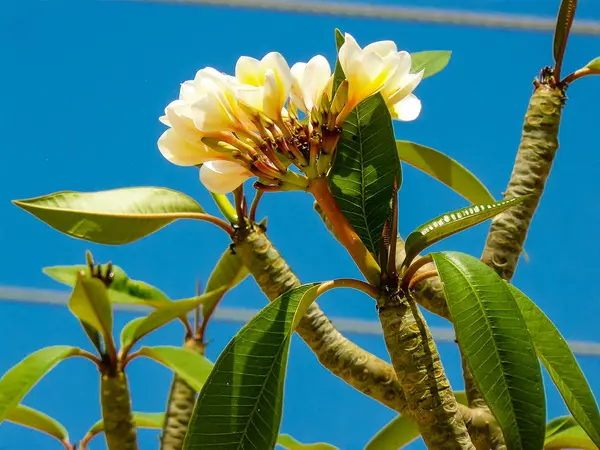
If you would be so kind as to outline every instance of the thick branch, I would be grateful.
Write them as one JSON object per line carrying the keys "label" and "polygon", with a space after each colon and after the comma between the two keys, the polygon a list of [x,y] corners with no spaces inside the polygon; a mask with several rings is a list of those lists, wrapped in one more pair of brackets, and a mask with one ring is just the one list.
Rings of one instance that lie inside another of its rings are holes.
{"label": "thick branch", "polygon": [[[193,410],[197,392],[174,372],[168,399],[166,415],[160,439],[160,450],[181,450]],[[184,343],[184,347],[204,356],[205,347],[203,343],[194,337],[187,337]]]}
{"label": "thick branch", "polygon": [[136,426],[133,419],[131,405],[131,400],[128,383],[125,373],[121,371],[117,371],[117,373],[106,373],[101,375],[101,387],[100,391],[101,395],[102,416],[104,423],[104,431],[108,449],[111,450],[138,450]]}

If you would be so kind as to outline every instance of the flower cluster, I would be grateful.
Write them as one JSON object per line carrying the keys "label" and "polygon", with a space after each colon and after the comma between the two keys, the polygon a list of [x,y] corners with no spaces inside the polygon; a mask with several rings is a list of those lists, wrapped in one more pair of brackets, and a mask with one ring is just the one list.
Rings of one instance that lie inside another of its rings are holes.
{"label": "flower cluster", "polygon": [[[334,149],[344,121],[356,106],[372,94],[381,93],[394,119],[405,121],[415,120],[421,109],[420,101],[412,93],[423,77],[423,72],[411,73],[411,56],[390,41],[375,42],[362,49],[351,35],[347,34],[337,56],[346,78],[333,93],[332,70],[327,60],[319,54],[306,63],[296,63],[291,68],[281,54],[273,52],[259,60],[249,57],[240,57],[235,67],[235,76],[226,75],[210,67],[198,71],[194,79],[182,83],[179,98],[169,104],[160,120],[170,128],[159,138],[158,147],[165,158],[175,164],[185,166],[200,166],[200,179],[208,189],[216,193],[229,193],[251,177],[258,176],[257,188],[266,190],[305,189],[311,179],[326,173]],[[288,170],[292,163],[300,172]]]}

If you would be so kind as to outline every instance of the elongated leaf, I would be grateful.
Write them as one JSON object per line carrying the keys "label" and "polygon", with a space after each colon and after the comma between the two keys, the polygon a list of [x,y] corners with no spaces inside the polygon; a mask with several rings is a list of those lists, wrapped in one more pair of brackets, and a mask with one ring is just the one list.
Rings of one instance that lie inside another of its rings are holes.
{"label": "elongated leaf", "polygon": [[23,405],[18,405],[6,414],[5,419],[7,421],[45,433],[55,438],[64,443],[69,443],[68,433],[63,425],[53,418],[41,412]]}
{"label": "elongated leaf", "polygon": [[197,400],[184,444],[185,450],[213,447],[222,450],[246,448],[270,449],[275,446],[281,419],[283,396],[283,387],[291,336],[297,324],[316,297],[319,284],[311,284],[298,287],[284,294],[268,305],[238,332],[219,357]]}
{"label": "elongated leaf", "polygon": [[[137,428],[160,429],[162,428],[165,418],[165,414],[161,412],[159,413],[155,413],[133,412],[132,414],[134,423]],[[103,432],[105,428],[104,421],[100,420],[93,425],[87,432],[84,440],[86,444],[95,436]]]}
{"label": "elongated leaf", "polygon": [[443,70],[448,64],[450,60],[452,52],[450,51],[424,51],[420,52],[411,53],[412,61],[411,73],[416,73],[424,69],[424,74],[423,78],[426,78],[436,74]]}
{"label": "elongated leaf", "polygon": [[124,327],[125,334],[120,338],[128,340],[122,342],[123,347],[130,346],[141,339],[148,334],[178,318],[186,316],[189,312],[205,302],[211,302],[217,297],[222,296],[222,288],[191,299],[172,302],[157,309],[141,320],[135,319]]}
{"label": "elongated leaf", "polygon": [[165,188],[149,187],[135,187],[96,192],[84,192],[64,191],[29,199],[14,201],[15,204],[49,225],[59,231],[73,237],[103,244],[118,245],[133,242],[151,234],[174,221],[204,211],[197,202],[185,194]]}
{"label": "elongated leaf", "polygon": [[570,30],[574,19],[577,5],[577,0],[562,0],[560,5],[554,37],[553,50],[554,59],[555,63],[562,62],[568,39]]}
{"label": "elongated leaf", "polygon": [[248,270],[239,257],[228,248],[223,254],[217,263],[207,282],[206,292],[218,290],[222,290],[222,294],[209,302],[204,302],[202,306],[202,313],[205,320],[211,316],[217,305],[228,291],[232,289],[244,280],[249,274]]}
{"label": "elongated leaf", "polygon": [[413,166],[441,182],[469,201],[474,204],[486,204],[495,202],[494,198],[483,184],[468,170],[456,161],[448,156],[431,148],[411,142],[398,140],[396,143],[399,159],[404,162]]}
{"label": "elongated leaf", "polygon": [[589,69],[596,70],[600,70],[600,57],[598,57],[588,63],[585,67]]}
{"label": "elongated leaf", "polygon": [[581,427],[577,423],[574,418],[570,417],[561,417],[554,419],[548,423],[546,430],[546,436],[544,446],[544,450],[578,449],[591,450],[597,450],[598,448]]}
{"label": "elongated leaf", "polygon": [[557,387],[572,415],[600,449],[600,414],[592,391],[584,375],[566,341],[550,320],[535,303],[515,287],[507,284],[525,320],[537,354]]}
{"label": "elongated leaf", "polygon": [[[157,307],[171,301],[161,290],[142,281],[134,280],[129,278],[123,269],[114,265],[112,270],[114,277],[108,289],[109,298],[112,303],[127,304],[137,304]],[[72,266],[55,266],[43,268],[43,272],[51,278],[59,282],[74,287],[77,279],[77,274],[83,271],[87,275],[91,274],[87,265],[74,265]]]}
{"label": "elongated leaf", "polygon": [[99,332],[93,327],[80,319],[80,323],[84,331],[96,349],[99,355],[102,355],[104,352],[104,348],[101,336]]}
{"label": "elongated leaf", "polygon": [[325,443],[321,443],[303,444],[297,441],[289,435],[285,434],[281,434],[277,439],[277,444],[283,447],[287,450],[337,450],[337,447]]}
{"label": "elongated leaf", "polygon": [[[385,450],[398,449],[402,448],[420,437],[420,432],[415,422],[406,416],[399,415],[393,419],[380,430],[368,443],[364,450]],[[460,404],[468,405],[468,401],[464,392],[455,392],[456,399]]]}
{"label": "elongated leaf", "polygon": [[69,308],[77,318],[86,323],[101,334],[107,339],[112,338],[113,319],[111,306],[107,293],[107,289],[103,282],[96,278],[88,278],[80,273],[69,301]]}
{"label": "elongated leaf", "polygon": [[180,347],[168,346],[162,346],[158,347],[142,347],[139,351],[140,355],[153,359],[173,371],[178,375],[196,391],[200,391],[202,388],[213,368],[213,363],[203,356],[188,349]]}
{"label": "elongated leaf", "polygon": [[545,400],[541,370],[525,321],[515,300],[506,284],[494,270],[472,256],[454,252],[431,253],[443,284],[448,306],[454,323],[457,339],[463,350],[477,384],[502,429],[508,448],[516,450],[541,449],[543,444],[545,428]]}
{"label": "elongated leaf", "polygon": [[[343,81],[345,79],[345,75],[341,66],[338,59],[334,71],[333,88],[332,92],[335,93],[340,85]],[[336,47],[338,51],[345,41],[344,35],[340,30],[336,28],[335,31],[335,35]]]}
{"label": "elongated leaf", "polygon": [[57,364],[61,361],[69,357],[79,354],[80,350],[78,348],[67,346],[54,346],[41,349],[29,355],[3,375],[0,381],[0,422],[2,422],[6,417],[21,401],[25,396],[40,380],[45,375]]}
{"label": "elongated leaf", "polygon": [[435,243],[459,232],[479,224],[487,220],[524,200],[527,196],[521,196],[521,197],[488,204],[475,205],[441,215],[435,219],[420,226],[407,236],[405,247],[406,251],[406,257],[402,265],[404,267],[408,267],[412,261],[421,251]]}
{"label": "elongated leaf", "polygon": [[142,321],[146,320],[146,316],[143,317],[139,317],[132,320],[125,324],[121,331],[120,338],[120,342],[121,350],[127,346],[131,346],[134,341],[136,331]]}

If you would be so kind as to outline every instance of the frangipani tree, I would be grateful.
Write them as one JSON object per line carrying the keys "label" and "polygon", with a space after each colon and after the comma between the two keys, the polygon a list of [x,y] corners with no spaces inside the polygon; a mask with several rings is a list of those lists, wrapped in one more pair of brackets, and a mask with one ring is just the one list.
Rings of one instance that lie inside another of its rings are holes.
{"label": "frangipani tree", "polygon": [[[252,275],[271,302],[239,332],[220,355],[200,391],[185,436],[175,448],[273,448],[277,443],[282,410],[284,380],[291,336],[296,330],[330,371],[355,388],[402,414],[369,443],[369,448],[397,448],[420,435],[431,449],[538,449],[569,445],[592,449],[600,445],[600,418],[596,401],[579,366],[560,333],[530,298],[509,283],[555,156],[561,114],[569,84],[586,75],[600,72],[596,62],[561,78],[562,62],[576,2],[562,1],[554,44],[555,68],[544,68],[536,81],[513,174],[503,200],[496,201],[474,175],[444,154],[417,144],[395,139],[391,120],[415,120],[423,107],[413,92],[422,80],[444,68],[450,52],[426,52],[410,55],[386,40],[361,47],[350,35],[337,32],[338,57],[334,70],[321,55],[290,67],[281,54],[269,53],[262,60],[240,57],[233,77],[209,68],[199,70],[194,80],[183,82],[179,98],[168,105],[162,120],[168,127],[157,144],[164,157],[175,164],[200,167],[200,180],[211,192],[224,217],[211,216],[187,195],[163,188],[128,188],[94,193],[64,192],[14,202],[65,235],[116,246],[138,240],[181,218],[200,219],[216,225],[230,236],[233,245],[225,254],[239,270],[232,270],[222,285],[233,286],[243,267]],[[264,193],[283,195],[293,189],[311,194],[324,222],[364,275],[364,280],[342,279],[301,283],[267,238],[265,226],[256,222],[259,202]],[[343,287],[362,291],[376,307],[392,365],[363,350],[338,333],[314,301],[328,291]],[[420,168],[467,198],[473,205],[444,213],[414,230],[404,241],[398,235],[398,191],[402,184],[402,161]],[[462,358],[466,391],[464,396],[453,393],[420,306],[453,322]],[[420,256],[433,243],[494,217],[482,260],[460,253],[442,251]],[[573,416],[547,425],[540,361],[546,368]],[[135,448],[134,441],[110,440],[110,429],[105,429],[110,449]],[[252,178],[257,194],[248,202],[243,185]],[[124,422],[129,433],[137,425],[129,412]],[[282,445],[299,449],[292,439],[278,437]],[[233,205],[225,194],[233,192]]]}

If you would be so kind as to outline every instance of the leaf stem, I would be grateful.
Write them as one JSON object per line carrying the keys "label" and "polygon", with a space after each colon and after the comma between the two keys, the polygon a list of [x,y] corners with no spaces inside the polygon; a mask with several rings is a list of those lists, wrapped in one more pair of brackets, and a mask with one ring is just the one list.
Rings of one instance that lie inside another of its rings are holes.
{"label": "leaf stem", "polygon": [[139,351],[135,351],[135,352],[129,354],[125,354],[121,362],[121,370],[123,370],[124,371],[126,366],[134,359],[140,356],[142,356],[141,355]]}
{"label": "leaf stem", "polygon": [[75,355],[82,357],[91,361],[99,367],[103,364],[101,360],[91,353],[82,349],[79,349],[78,353]]}
{"label": "leaf stem", "polygon": [[321,295],[330,290],[337,288],[350,288],[362,291],[374,299],[377,300],[380,295],[379,290],[375,287],[369,284],[359,280],[347,278],[343,278],[322,283],[317,290],[317,297]]}
{"label": "leaf stem", "polygon": [[375,287],[379,282],[381,269],[371,254],[365,246],[337,204],[329,189],[326,176],[311,180],[311,183],[307,189],[313,196],[330,222],[335,235],[349,253],[363,274],[370,283]]}
{"label": "leaf stem", "polygon": [[568,87],[572,83],[577,80],[586,76],[593,75],[600,75],[600,69],[592,69],[584,67],[566,76],[560,83],[564,88]]}
{"label": "leaf stem", "polygon": [[402,276],[402,280],[400,288],[404,292],[408,291],[409,285],[413,286],[417,283],[411,283],[412,278],[414,277],[417,271],[427,264],[433,261],[431,255],[420,258],[408,267],[406,271]]}
{"label": "leaf stem", "polygon": [[255,222],[256,214],[258,205],[261,199],[264,194],[264,191],[257,190],[254,198],[252,202],[249,214],[249,219],[250,221]]}
{"label": "leaf stem", "polygon": [[424,272],[411,278],[410,283],[409,281],[408,289],[411,290],[414,286],[420,282],[429,278],[435,277],[439,275],[438,274],[437,270],[433,270],[425,272]]}
{"label": "leaf stem", "polygon": [[211,192],[211,194],[215,203],[223,215],[230,223],[235,225],[238,224],[239,219],[236,213],[235,209],[225,194],[216,194]]}

